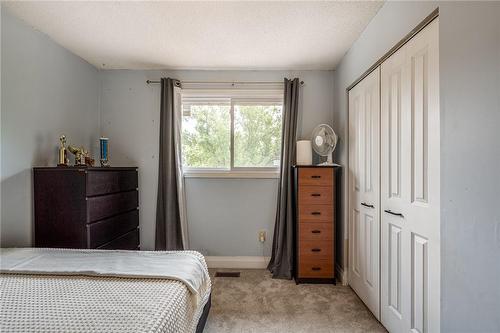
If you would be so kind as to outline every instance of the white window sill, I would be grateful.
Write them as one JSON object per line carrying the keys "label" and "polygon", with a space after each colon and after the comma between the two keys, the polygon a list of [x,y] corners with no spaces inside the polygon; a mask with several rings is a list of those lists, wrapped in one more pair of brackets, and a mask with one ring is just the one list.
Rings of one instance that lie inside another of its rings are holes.
{"label": "white window sill", "polygon": [[231,179],[279,179],[279,171],[185,171],[183,175],[185,179],[186,178],[208,178]]}

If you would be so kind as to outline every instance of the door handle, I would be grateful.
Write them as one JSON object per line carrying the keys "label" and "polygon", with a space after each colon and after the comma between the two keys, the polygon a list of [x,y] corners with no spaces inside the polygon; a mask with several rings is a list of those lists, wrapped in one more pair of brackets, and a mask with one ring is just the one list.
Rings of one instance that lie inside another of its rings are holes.
{"label": "door handle", "polygon": [[396,213],[391,211],[392,210],[385,210],[383,211],[389,214],[403,218],[404,218],[404,215],[400,213]]}
{"label": "door handle", "polygon": [[374,205],[368,204],[364,202],[362,202],[361,205],[369,208],[374,208]]}

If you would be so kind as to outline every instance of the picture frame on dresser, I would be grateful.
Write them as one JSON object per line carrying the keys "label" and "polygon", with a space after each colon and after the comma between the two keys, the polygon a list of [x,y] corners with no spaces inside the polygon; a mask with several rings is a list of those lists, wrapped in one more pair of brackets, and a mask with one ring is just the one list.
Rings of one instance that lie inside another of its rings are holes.
{"label": "picture frame on dresser", "polygon": [[138,250],[140,249],[139,222],[138,168],[134,167],[37,167],[33,168],[35,247]]}

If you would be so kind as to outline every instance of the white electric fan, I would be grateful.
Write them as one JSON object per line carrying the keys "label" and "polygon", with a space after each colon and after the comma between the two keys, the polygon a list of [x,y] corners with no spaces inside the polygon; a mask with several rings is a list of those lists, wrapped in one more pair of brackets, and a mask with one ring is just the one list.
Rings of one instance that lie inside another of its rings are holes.
{"label": "white electric fan", "polygon": [[321,156],[327,156],[327,161],[318,165],[333,165],[333,159],[332,154],[336,147],[338,137],[330,126],[326,124],[320,124],[313,130],[312,139],[312,146],[315,152]]}

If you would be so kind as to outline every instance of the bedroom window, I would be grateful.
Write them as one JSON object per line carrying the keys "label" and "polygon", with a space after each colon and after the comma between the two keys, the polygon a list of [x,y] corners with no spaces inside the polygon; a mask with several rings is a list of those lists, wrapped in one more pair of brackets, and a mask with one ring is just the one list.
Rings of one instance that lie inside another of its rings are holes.
{"label": "bedroom window", "polygon": [[254,93],[250,96],[214,96],[186,94],[182,98],[182,148],[183,168],[187,177],[218,177],[276,177],[280,163],[282,115],[282,96],[262,97]]}

